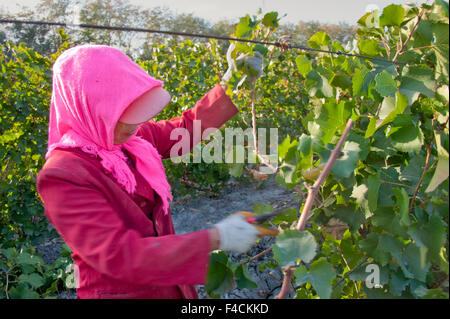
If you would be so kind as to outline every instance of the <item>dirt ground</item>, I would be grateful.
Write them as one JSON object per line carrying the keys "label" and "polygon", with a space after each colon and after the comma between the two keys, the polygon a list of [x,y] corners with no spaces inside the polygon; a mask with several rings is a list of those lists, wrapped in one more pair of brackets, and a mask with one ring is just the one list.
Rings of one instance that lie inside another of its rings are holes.
{"label": "dirt ground", "polygon": [[[240,183],[232,178],[218,196],[214,198],[203,196],[170,205],[175,229],[177,234],[197,231],[209,228],[222,219],[234,212],[239,210],[252,211],[254,205],[258,203],[271,204],[275,211],[281,211],[291,207],[299,208],[293,191],[284,188],[274,181],[275,176],[271,176],[262,184],[256,181],[245,184]],[[258,266],[270,260],[273,253],[269,253],[248,264],[249,273],[258,285],[256,289],[242,289],[235,288],[221,297],[227,299],[251,299],[272,298],[277,295],[281,287],[282,272],[280,267],[262,272],[258,271]],[[229,259],[234,262],[246,260],[271,246],[274,241],[273,237],[264,237],[252,248],[245,254],[227,252]],[[59,252],[62,242],[61,238],[56,238],[37,248],[46,262],[51,262],[59,257]],[[70,290],[60,294],[57,298],[76,298],[76,290]],[[207,298],[203,285],[197,287],[200,298]]]}
{"label": "dirt ground", "polygon": [[[272,176],[264,182],[263,187],[258,187],[260,182],[253,182],[246,186],[231,181],[229,185],[225,188],[217,198],[199,197],[182,204],[176,205],[171,208],[172,216],[176,232],[178,234],[200,230],[212,227],[214,223],[216,223],[230,214],[238,210],[251,211],[254,205],[258,203],[271,204],[275,211],[281,211],[291,207],[298,207],[292,190],[287,190],[274,181],[274,176]],[[230,292],[223,295],[222,298],[233,299],[251,298],[255,299],[262,298],[272,298],[277,295],[281,287],[282,270],[278,268],[262,273],[258,270],[258,266],[272,259],[272,252],[257,259],[248,264],[249,272],[253,279],[259,286],[255,289],[242,289],[234,288]],[[228,252],[229,259],[234,262],[245,260],[270,247],[275,239],[270,237],[265,237],[258,242],[252,249],[245,254],[234,253]],[[200,298],[207,298],[203,286],[197,286]]]}

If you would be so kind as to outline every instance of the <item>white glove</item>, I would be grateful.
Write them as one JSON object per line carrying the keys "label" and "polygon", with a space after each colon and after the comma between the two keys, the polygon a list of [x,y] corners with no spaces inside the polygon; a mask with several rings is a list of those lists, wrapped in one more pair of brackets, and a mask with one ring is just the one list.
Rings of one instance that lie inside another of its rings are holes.
{"label": "white glove", "polygon": [[236,64],[231,55],[237,45],[233,42],[229,47],[227,51],[227,57],[228,69],[222,78],[222,82],[227,82],[231,79],[233,72],[237,72],[238,68],[243,69],[246,75],[245,77],[249,76],[255,78],[259,78],[263,73],[263,63],[264,57],[260,52],[256,51],[253,54],[253,56],[249,56],[248,53],[244,54],[240,54],[236,59]]}
{"label": "white glove", "polygon": [[220,245],[219,249],[224,250],[238,252],[242,253],[248,251],[253,245],[255,241],[258,237],[259,231],[249,223],[246,221],[244,216],[239,214],[232,214],[214,226],[219,230],[220,238]]}
{"label": "white glove", "polygon": [[232,73],[237,71],[237,69],[234,60],[231,56],[231,54],[235,48],[236,46],[235,42],[234,44],[233,42],[229,47],[227,51],[227,57],[228,69],[224,75],[222,79],[223,82],[227,82],[231,79],[232,75]]}
{"label": "white glove", "polygon": [[244,71],[250,76],[258,78],[262,75],[263,71],[263,56],[260,52],[256,51],[255,51],[253,55],[254,56],[249,56],[248,53],[239,56],[236,60],[236,62],[237,68],[244,67]]}

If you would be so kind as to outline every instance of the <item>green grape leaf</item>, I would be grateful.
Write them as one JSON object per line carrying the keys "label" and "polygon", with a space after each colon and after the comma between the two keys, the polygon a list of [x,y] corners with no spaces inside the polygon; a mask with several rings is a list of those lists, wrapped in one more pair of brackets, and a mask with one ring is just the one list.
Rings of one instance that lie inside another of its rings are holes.
{"label": "green grape leaf", "polygon": [[[357,186],[356,184],[355,184],[352,191],[351,197],[356,199],[356,201],[358,204],[361,210],[363,210],[366,218],[369,218],[372,214],[369,208],[368,201],[368,197],[369,189],[367,185],[365,184],[361,184]],[[359,220],[357,226],[358,228],[360,225]]]}
{"label": "green grape leaf", "polygon": [[360,54],[370,56],[378,56],[380,52],[380,47],[379,42],[375,39],[363,39],[358,42],[358,48],[360,52]]}
{"label": "green grape leaf", "polygon": [[441,134],[435,134],[435,139],[438,152],[438,163],[433,176],[425,192],[430,192],[434,191],[437,187],[449,177],[449,154],[447,150],[442,146],[441,139]]}
{"label": "green grape leaf", "polygon": [[449,86],[447,85],[443,85],[437,89],[436,94],[436,98],[441,102],[445,104],[449,102]]}
{"label": "green grape leaf", "polygon": [[327,50],[329,45],[331,41],[330,37],[324,32],[323,31],[319,31],[312,36],[308,42],[308,44],[311,48],[316,49],[323,49]]}
{"label": "green grape leaf", "polygon": [[420,128],[415,125],[412,121],[409,115],[398,116],[393,123],[391,130],[390,136],[392,140],[392,145],[398,150],[402,152],[419,152],[422,147],[423,143],[423,134]]}
{"label": "green grape leaf", "polygon": [[399,114],[403,114],[408,105],[408,100],[406,96],[398,92],[397,91],[395,98],[391,97],[385,97],[383,100],[382,105],[380,109],[379,116],[382,123],[377,123],[377,129],[381,127],[386,124],[390,123],[395,120],[395,119]]}
{"label": "green grape leaf", "polygon": [[443,0],[437,0],[433,2],[432,11],[429,16],[434,21],[442,21],[448,23],[449,21],[449,4],[447,1]]}
{"label": "green grape leaf", "polygon": [[252,29],[251,25],[250,16],[248,15],[244,16],[246,17],[241,17],[239,22],[236,27],[235,34],[238,38],[240,38],[249,37],[251,34],[253,29]]}
{"label": "green grape leaf", "polygon": [[267,47],[259,44],[256,44],[253,48],[253,50],[259,52],[264,56],[266,56],[269,51]]}
{"label": "green grape leaf", "polygon": [[22,284],[17,286],[13,287],[9,290],[9,297],[13,299],[38,299],[41,297],[40,296],[37,292],[32,290],[33,289],[29,289],[26,284]]}
{"label": "green grape leaf", "polygon": [[379,227],[383,229],[388,233],[396,236],[400,236],[404,238],[408,238],[407,230],[400,222],[400,216],[396,215],[392,209],[392,207],[378,207],[371,218],[373,226]]}
{"label": "green grape leaf", "polygon": [[389,284],[391,291],[394,296],[401,296],[403,291],[405,290],[409,282],[409,279],[404,276],[402,271],[397,271],[395,272],[391,272],[391,278]]}
{"label": "green grape leaf", "polygon": [[273,11],[265,14],[262,20],[262,24],[267,27],[274,27],[274,28],[278,27],[278,23],[279,19],[277,18],[278,16],[278,12]]}
{"label": "green grape leaf", "polygon": [[432,24],[431,29],[433,36],[433,49],[435,53],[436,57],[436,67],[435,76],[436,80],[441,81],[449,82],[449,26],[448,22],[446,23],[442,23]]}
{"label": "green grape leaf", "polygon": [[19,281],[28,283],[29,284],[34,288],[36,289],[44,285],[44,281],[43,277],[36,273],[32,273],[30,274],[21,274],[18,279],[19,279]]}
{"label": "green grape leaf", "polygon": [[399,75],[397,71],[396,65],[390,62],[378,61],[373,61],[373,66],[375,69],[376,70],[372,71],[374,74],[378,74],[384,71],[388,72],[389,73],[395,78]]}
{"label": "green grape leaf", "polygon": [[277,174],[277,178],[279,175],[279,180],[282,185],[286,185],[290,184],[295,186],[301,178],[299,167],[298,150],[297,152],[298,141],[294,141],[290,146],[280,167],[279,174]]}
{"label": "green grape leaf", "polygon": [[312,234],[307,231],[287,230],[282,230],[276,239],[276,243],[273,246],[273,252],[275,260],[282,266],[292,266],[297,264],[297,261],[301,260],[306,263],[310,262],[316,254],[317,244]]}
{"label": "green grape leaf", "polygon": [[319,73],[314,69],[308,73],[306,77],[305,86],[311,96],[321,98],[325,97],[328,98],[334,96],[334,89],[329,83],[326,77],[325,77]]}
{"label": "green grape leaf", "polygon": [[353,91],[353,95],[357,95],[361,93],[367,92],[368,88],[368,81],[370,82],[371,80],[369,81],[370,73],[368,69],[364,66],[360,69],[356,69],[352,78],[353,85],[352,87]]}
{"label": "green grape leaf", "polygon": [[335,164],[332,169],[333,174],[345,178],[349,177],[353,172],[356,167],[356,165],[359,160],[359,155],[360,149],[359,144],[355,143],[356,142],[346,141],[342,150],[343,155],[336,160]]}
{"label": "green grape leaf", "polygon": [[369,12],[359,19],[357,23],[362,26],[364,27],[371,28],[378,28],[380,23],[379,10],[374,10],[371,12]]}
{"label": "green grape leaf", "polygon": [[448,179],[449,175],[449,159],[447,158],[438,158],[438,163],[435,170],[433,177],[428,186],[425,192],[431,192],[435,190],[438,186],[446,180]]}
{"label": "green grape leaf", "polygon": [[359,247],[369,256],[373,258],[375,262],[377,262],[380,266],[384,266],[388,264],[390,258],[388,252],[384,250],[380,243],[380,233],[369,233],[366,237],[359,242]]}
{"label": "green grape leaf", "polygon": [[370,175],[368,178],[367,182],[368,188],[368,202],[369,210],[373,213],[377,208],[379,190],[381,185],[381,181],[378,175]]}
{"label": "green grape leaf", "polygon": [[336,218],[345,223],[349,226],[351,231],[355,231],[361,227],[361,223],[364,219],[364,215],[362,214],[361,210],[357,209],[353,206],[339,205],[334,205],[328,208],[329,214]]}
{"label": "green grape leaf", "polygon": [[401,5],[391,4],[383,9],[383,13],[380,17],[380,25],[381,27],[388,26],[400,26],[402,23],[405,17],[405,10]]}
{"label": "green grape leaf", "polygon": [[341,88],[344,90],[346,90],[352,87],[352,82],[349,77],[345,74],[341,73],[337,73],[333,75],[330,81],[330,84],[333,86]]}
{"label": "green grape leaf", "polygon": [[244,265],[239,265],[235,271],[234,274],[238,288],[241,289],[247,288],[248,289],[254,289],[258,287],[256,283],[253,280],[247,269],[247,265],[243,264]]}
{"label": "green grape leaf", "polygon": [[368,138],[370,137],[376,132],[377,128],[377,117],[373,116],[371,117],[370,118],[369,123],[366,129],[365,136],[363,137]]}
{"label": "green grape leaf", "polygon": [[413,276],[412,277],[425,283],[427,273],[431,263],[427,263],[426,259],[426,255],[428,250],[426,247],[419,247],[413,244],[409,244],[405,251],[404,258],[406,262],[408,270]]}
{"label": "green grape leaf", "polygon": [[312,285],[321,299],[326,299],[330,298],[332,290],[331,282],[335,278],[336,274],[331,264],[323,257],[322,257],[312,263],[308,271],[305,266],[301,266],[296,269],[294,273],[296,280],[296,284],[299,285],[308,282]]}
{"label": "green grape leaf", "polygon": [[422,66],[406,66],[403,70],[401,80],[401,84],[399,88],[399,92],[407,96],[409,103],[410,104],[414,103],[418,98],[420,94],[422,94],[428,97],[434,97],[435,82],[432,70],[426,66],[420,65]]}
{"label": "green grape leaf", "polygon": [[351,141],[356,143],[359,144],[360,149],[359,156],[360,160],[366,160],[367,157],[371,151],[371,144],[370,140],[361,135],[358,134],[352,131],[351,131],[347,138],[347,141]]}
{"label": "green grape leaf", "polygon": [[278,145],[278,153],[279,159],[280,161],[284,160],[285,157],[289,149],[295,145],[299,144],[297,143],[299,142],[293,141],[291,143],[291,139],[289,135],[283,140],[283,142]]}
{"label": "green grape leaf", "polygon": [[399,206],[400,218],[400,224],[404,226],[408,226],[412,223],[411,222],[409,215],[409,198],[404,188],[399,189],[395,188],[393,190],[397,200],[397,205]]}
{"label": "green grape leaf", "polygon": [[311,136],[305,135],[307,134],[302,134],[299,139],[299,144],[298,148],[297,148],[300,152],[302,156],[307,156],[311,154],[312,150],[312,140]]}
{"label": "green grape leaf", "polygon": [[18,257],[18,261],[22,264],[32,265],[39,264],[44,264],[44,263],[41,257],[24,252],[21,252]]}
{"label": "green grape leaf", "polygon": [[211,252],[210,261],[208,269],[207,278],[205,285],[205,289],[209,296],[215,298],[219,298],[223,293],[228,292],[232,288],[234,283],[232,270],[227,266],[228,258],[224,251],[214,251]]}
{"label": "green grape leaf", "polygon": [[438,216],[432,214],[426,224],[418,223],[413,225],[408,229],[408,233],[414,241],[415,244],[419,247],[424,247],[428,248],[428,254],[429,260],[436,264],[440,263],[441,258],[440,254],[446,238],[446,232],[444,223],[442,219]]}
{"label": "green grape leaf", "polygon": [[252,51],[251,46],[246,43],[238,42],[236,43],[236,47],[234,51],[236,54],[241,53],[251,53]]}
{"label": "green grape leaf", "polygon": [[384,71],[380,73],[375,77],[376,84],[375,89],[383,96],[394,96],[394,95],[397,90],[397,86],[395,81],[390,73],[389,74],[386,70],[382,70]]}
{"label": "green grape leaf", "polygon": [[409,43],[410,44],[412,48],[417,48],[426,46],[430,46],[432,43],[433,35],[431,29],[431,22],[426,20],[422,20],[418,25],[415,32],[413,34]]}
{"label": "green grape leaf", "polygon": [[311,136],[306,135],[302,134],[299,139],[299,144],[298,149],[300,157],[299,168],[301,170],[303,170],[311,168],[313,164],[313,142]]}
{"label": "green grape leaf", "polygon": [[421,174],[423,171],[424,166],[425,162],[425,157],[423,156],[416,155],[409,159],[408,161],[408,165],[406,166],[402,166],[400,177],[400,181],[407,181],[412,185],[417,185],[421,176]]}
{"label": "green grape leaf", "polygon": [[312,70],[312,63],[307,57],[303,55],[300,55],[295,59],[298,70],[302,76],[306,78],[307,74]]}
{"label": "green grape leaf", "polygon": [[403,244],[399,239],[387,234],[382,234],[379,241],[380,247],[387,252],[388,252],[396,259],[404,274],[408,278],[413,278],[414,275],[406,268],[408,263],[405,258],[403,248],[404,248]]}
{"label": "green grape leaf", "polygon": [[229,172],[231,176],[235,177],[239,177],[242,175],[242,171],[244,166],[244,163],[233,163],[229,164]]}

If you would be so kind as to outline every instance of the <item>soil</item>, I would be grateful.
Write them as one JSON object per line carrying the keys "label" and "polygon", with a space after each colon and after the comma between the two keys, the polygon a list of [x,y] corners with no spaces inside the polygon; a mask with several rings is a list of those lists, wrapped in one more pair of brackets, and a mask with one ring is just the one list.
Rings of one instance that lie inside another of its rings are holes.
{"label": "soil", "polygon": [[[239,210],[252,211],[254,205],[258,203],[271,204],[275,211],[281,211],[291,207],[298,208],[295,191],[286,189],[274,181],[275,176],[271,176],[263,182],[255,181],[244,184],[238,182],[232,178],[218,196],[214,197],[202,196],[192,199],[178,201],[171,205],[172,217],[176,233],[181,234],[207,229],[230,214]],[[274,268],[268,268],[263,272],[258,271],[258,266],[272,259],[272,253],[270,252],[247,264],[249,272],[259,288],[251,289],[240,289],[236,287],[221,296],[225,299],[259,299],[272,298],[277,295],[281,287],[282,271],[280,267]],[[234,262],[246,260],[268,248],[274,243],[274,237],[264,237],[257,242],[246,254],[227,252],[229,259]],[[38,248],[38,252],[42,254],[45,261],[50,262],[58,258],[62,242],[61,238],[54,238]],[[58,295],[58,298],[76,298],[76,290],[68,290]],[[197,286],[200,299],[208,298],[203,286]],[[293,297],[292,293],[287,297]]]}

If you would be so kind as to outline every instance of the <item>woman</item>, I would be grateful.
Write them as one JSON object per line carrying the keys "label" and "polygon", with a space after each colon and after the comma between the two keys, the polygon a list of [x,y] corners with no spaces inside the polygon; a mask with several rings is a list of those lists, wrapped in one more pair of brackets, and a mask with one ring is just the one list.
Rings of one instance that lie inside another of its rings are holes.
{"label": "woman", "polygon": [[150,76],[121,51],[105,45],[80,45],[67,50],[56,61],[53,67],[53,85],[49,124],[48,150],[45,163],[37,178],[37,190],[44,204],[46,216],[73,252],[72,257],[76,265],[77,298],[199,298],[193,285],[205,283],[210,251],[217,249],[246,252],[257,238],[258,231],[239,215],[231,215],[210,229],[176,236],[171,218],[169,202],[172,198],[161,159],[170,157],[171,147],[179,141],[170,139],[171,129],[184,128],[191,132],[190,148],[194,146],[192,134],[194,120],[200,120],[202,133],[206,128],[219,128],[239,111],[225,92],[225,86],[217,85],[191,108],[172,120],[151,121],[170,101],[170,94],[162,88],[163,82]]}

